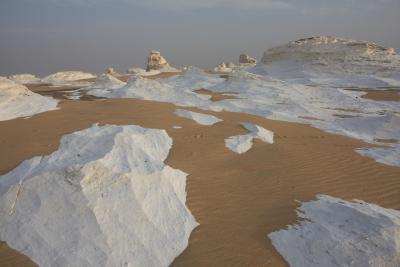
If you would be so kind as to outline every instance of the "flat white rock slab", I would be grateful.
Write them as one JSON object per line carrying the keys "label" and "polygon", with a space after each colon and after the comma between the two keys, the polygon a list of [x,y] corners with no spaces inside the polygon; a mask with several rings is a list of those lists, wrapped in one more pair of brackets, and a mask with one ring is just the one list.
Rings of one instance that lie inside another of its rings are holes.
{"label": "flat white rock slab", "polygon": [[9,173],[0,177],[0,240],[7,242],[9,246],[26,255],[41,267],[60,266],[168,266],[187,246],[190,233],[198,224],[185,205],[186,197],[186,173],[163,164],[172,145],[172,140],[164,130],[147,129],[136,126],[116,126],[108,125],[100,127],[95,125],[90,128],[64,136],[58,150],[46,157],[36,157],[25,161]]}
{"label": "flat white rock slab", "polygon": [[199,124],[208,126],[213,125],[219,122],[224,121],[214,116],[190,111],[186,110],[178,109],[174,112],[177,116],[181,117],[186,118],[193,120]]}
{"label": "flat white rock slab", "polygon": [[268,236],[277,250],[284,257],[291,267],[315,267],[319,266],[330,267],[342,266],[347,267],[389,267],[400,266],[400,211],[388,209],[361,201],[350,202],[324,195],[318,195],[316,201],[303,203],[297,212],[302,221],[298,224],[290,226],[286,229],[271,233]]}
{"label": "flat white rock slab", "polygon": [[273,144],[274,140],[273,141],[274,133],[260,126],[254,124],[248,123],[241,123],[241,125],[251,132],[249,134],[232,136],[226,139],[225,140],[225,146],[232,151],[239,154],[243,154],[252,148],[254,138],[259,139],[266,143]]}

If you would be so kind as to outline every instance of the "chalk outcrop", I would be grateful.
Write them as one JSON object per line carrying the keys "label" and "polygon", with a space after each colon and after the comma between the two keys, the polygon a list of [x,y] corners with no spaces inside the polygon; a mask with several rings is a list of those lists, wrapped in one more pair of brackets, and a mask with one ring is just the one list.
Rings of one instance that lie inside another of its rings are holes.
{"label": "chalk outcrop", "polygon": [[281,79],[310,84],[318,84],[329,85],[337,87],[379,87],[400,86],[400,56],[395,52],[393,48],[387,48],[371,42],[343,39],[330,36],[321,36],[302,39],[269,49],[265,52],[260,64],[256,67],[255,71],[259,74],[266,74]]}
{"label": "chalk outcrop", "polygon": [[400,212],[364,202],[359,200],[352,202],[320,194],[315,201],[304,203],[298,208],[297,213],[301,220],[298,224],[289,226],[285,229],[274,232],[268,235],[275,247],[292,267],[305,267],[322,266],[326,267],[347,266],[384,267],[400,266]]}
{"label": "chalk outcrop", "polygon": [[95,81],[92,85],[87,88],[90,89],[105,89],[112,90],[120,88],[126,85],[126,83],[120,80],[113,75],[109,74],[103,74],[98,77],[97,77]]}
{"label": "chalk outcrop", "polygon": [[40,81],[40,79],[34,75],[33,74],[29,74],[26,73],[22,74],[17,74],[9,76],[8,79],[9,79],[15,82],[23,84],[28,84],[39,83]]}
{"label": "chalk outcrop", "polygon": [[246,54],[241,54],[239,57],[239,63],[242,64],[256,64],[257,62],[257,60],[253,58]]}
{"label": "chalk outcrop", "polygon": [[9,246],[25,254],[40,266],[46,267],[57,266],[84,266],[88,267],[107,266],[168,266],[187,246],[190,233],[198,224],[186,206],[186,173],[164,164],[173,142],[165,130],[147,129],[137,126],[94,125],[90,128],[64,136],[61,140],[59,149],[48,156],[36,157],[25,161],[10,173],[0,177],[0,240],[6,241]]}
{"label": "chalk outcrop", "polygon": [[150,52],[148,59],[146,70],[148,72],[152,70],[157,70],[161,72],[173,72],[178,71],[178,70],[170,66],[166,59],[163,57],[159,51],[154,50]]}
{"label": "chalk outcrop", "polygon": [[57,84],[62,84],[74,82],[82,80],[91,79],[96,78],[96,76],[90,73],[83,72],[79,71],[65,71],[63,72],[59,72],[51,74],[42,79],[43,82]]}
{"label": "chalk outcrop", "polygon": [[150,76],[157,75],[161,73],[160,70],[152,70],[146,71],[145,69],[139,68],[130,68],[127,70],[127,74],[130,75],[134,75],[145,76]]}
{"label": "chalk outcrop", "polygon": [[108,69],[107,67],[106,74],[111,75],[115,77],[121,76],[121,74],[120,74],[113,69],[115,68],[109,67]]}
{"label": "chalk outcrop", "polygon": [[50,97],[45,97],[35,93],[31,91],[23,85],[15,82],[6,78],[0,78],[0,121],[14,119],[20,117],[32,116],[32,115],[43,112],[57,109],[58,101]]}
{"label": "chalk outcrop", "polygon": [[228,63],[223,62],[216,67],[214,69],[215,72],[224,72],[229,73],[227,72],[232,72],[235,67],[235,65],[231,62],[226,62]]}

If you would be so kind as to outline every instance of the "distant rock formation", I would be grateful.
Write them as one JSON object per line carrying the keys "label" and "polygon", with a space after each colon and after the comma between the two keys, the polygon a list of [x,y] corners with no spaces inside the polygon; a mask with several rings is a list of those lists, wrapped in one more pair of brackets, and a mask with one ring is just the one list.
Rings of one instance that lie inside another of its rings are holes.
{"label": "distant rock formation", "polygon": [[227,62],[229,63],[226,63],[226,67],[229,68],[233,69],[235,66],[235,64],[231,62]]}
{"label": "distant rock formation", "polygon": [[115,77],[118,76],[122,76],[113,69],[115,68],[110,67],[108,69],[107,67],[106,74],[111,75]]}
{"label": "distant rock formation", "polygon": [[228,62],[228,63],[223,62],[220,64],[215,68],[214,69],[215,72],[232,72],[233,68],[235,68],[235,66],[232,62]]}
{"label": "distant rock formation", "polygon": [[8,79],[9,79],[15,82],[23,84],[35,83],[39,83],[40,81],[41,80],[34,75],[32,74],[23,73],[25,74],[17,74],[9,76]]}
{"label": "distant rock formation", "polygon": [[160,71],[158,70],[152,70],[146,71],[145,69],[139,68],[130,68],[127,70],[127,74],[130,75],[148,76],[152,76],[155,75],[160,74]]}
{"label": "distant rock formation", "polygon": [[96,78],[96,76],[90,73],[83,72],[79,71],[65,71],[63,72],[59,72],[51,74],[42,79],[43,82],[48,83],[62,83],[76,81]]}
{"label": "distant rock formation", "polygon": [[160,55],[162,54],[158,51],[154,50],[150,52],[148,59],[146,71],[157,70],[162,71],[166,71],[175,70],[177,69],[172,68],[163,56]]}
{"label": "distant rock formation", "polygon": [[241,54],[239,57],[239,63],[242,64],[256,64],[257,62],[257,60],[253,58],[252,59],[249,55],[245,54]]}

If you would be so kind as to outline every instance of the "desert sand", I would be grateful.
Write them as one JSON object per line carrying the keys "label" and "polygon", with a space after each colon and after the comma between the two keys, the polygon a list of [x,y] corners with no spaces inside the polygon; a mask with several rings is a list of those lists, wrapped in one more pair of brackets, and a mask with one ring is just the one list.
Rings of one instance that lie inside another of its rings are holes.
{"label": "desert sand", "polygon": [[378,90],[374,89],[366,90],[365,91],[367,94],[361,97],[368,99],[380,101],[400,101],[400,88],[394,88],[392,89],[382,90]]}
{"label": "desert sand", "polygon": [[[174,114],[177,107],[172,104],[130,99],[109,99],[83,98],[77,101],[63,99],[63,95],[51,88],[32,89],[60,99],[59,110],[45,112],[26,119],[22,118],[0,122],[0,141],[2,148],[0,152],[0,174],[7,173],[23,161],[37,155],[46,155],[56,150],[63,135],[90,127],[93,123],[108,124],[134,124],[149,128],[166,129],[173,140],[173,146],[166,163],[189,174],[187,181],[187,206],[200,224],[192,233],[188,247],[171,266],[287,266],[287,264],[274,248],[267,237],[268,233],[281,229],[297,221],[295,210],[299,201],[313,200],[316,194],[322,193],[349,200],[356,198],[388,208],[400,209],[400,185],[398,181],[400,169],[378,163],[372,159],[360,156],[353,149],[372,146],[358,140],[326,133],[307,125],[270,120],[241,113],[213,112],[190,108],[186,109],[216,116],[224,120],[212,126],[203,126]],[[244,154],[239,155],[225,148],[224,141],[229,136],[247,133],[240,125],[241,121],[254,123],[275,132],[275,144],[271,145],[256,140],[252,149]],[[2,244],[0,248],[0,266],[37,266],[24,256]],[[173,126],[183,126],[175,130]]]}

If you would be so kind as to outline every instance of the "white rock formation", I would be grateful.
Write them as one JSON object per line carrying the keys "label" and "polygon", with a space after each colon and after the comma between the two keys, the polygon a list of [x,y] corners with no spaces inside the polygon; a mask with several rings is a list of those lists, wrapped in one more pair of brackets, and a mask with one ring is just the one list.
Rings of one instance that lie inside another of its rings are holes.
{"label": "white rock formation", "polygon": [[48,83],[59,84],[77,81],[81,80],[88,79],[96,78],[96,76],[90,73],[87,73],[79,71],[67,71],[63,72],[59,72],[52,74],[49,75],[42,79],[43,82]]}
{"label": "white rock formation", "polygon": [[97,77],[95,82],[87,88],[94,89],[108,89],[112,90],[120,88],[126,85],[126,83],[120,80],[114,76],[110,74],[102,74],[101,76]]}
{"label": "white rock formation", "polygon": [[377,87],[381,86],[400,85],[400,56],[396,54],[393,48],[386,48],[370,42],[342,39],[330,36],[319,36],[300,40],[288,43],[288,44],[272,48],[266,51],[258,67],[255,71],[262,74],[262,73],[282,79],[311,84],[322,84],[346,87],[361,86],[359,87],[372,86]]}
{"label": "white rock formation", "polygon": [[257,60],[253,58],[252,59],[249,55],[245,54],[241,54],[239,57],[239,63],[242,64],[254,64],[254,66],[257,62]]}
{"label": "white rock formation", "polygon": [[160,70],[152,70],[146,71],[145,69],[139,68],[129,68],[127,71],[128,74],[131,75],[139,75],[144,77],[147,76],[151,76],[156,75],[161,73]]}
{"label": "white rock formation", "polygon": [[226,65],[226,67],[231,69],[235,68],[235,64],[231,62],[227,62]]}
{"label": "white rock formation", "polygon": [[159,51],[154,50],[150,52],[148,59],[146,71],[154,70],[158,70],[162,72],[174,72],[178,71],[178,70],[170,66],[166,59],[163,57]]}
{"label": "white rock formation", "polygon": [[43,112],[57,109],[58,101],[50,97],[45,97],[28,90],[28,88],[18,83],[12,81],[6,78],[0,78],[0,121],[5,120],[9,120],[21,117],[31,116],[35,114]]}
{"label": "white rock formation", "polygon": [[115,68],[110,67],[108,69],[107,67],[105,74],[111,75],[115,77],[118,77],[122,75],[120,74],[113,69]]}
{"label": "white rock formation", "polygon": [[268,235],[275,247],[291,267],[317,267],[321,266],[328,267],[346,266],[373,267],[389,267],[400,266],[400,211],[388,209],[361,201],[350,202],[320,194],[317,200],[302,204],[297,213],[302,220],[299,224],[291,226],[287,229],[274,232]]}
{"label": "white rock formation", "polygon": [[172,145],[172,141],[164,130],[147,129],[136,126],[95,126],[63,137],[59,149],[48,156],[33,158],[25,161],[10,173],[0,177],[0,240],[6,241],[10,247],[22,252],[42,267],[61,266],[83,266],[87,267],[110,266],[168,266],[187,246],[190,233],[198,225],[185,205],[186,197],[185,188],[186,174],[163,164]]}
{"label": "white rock formation", "polygon": [[174,76],[166,79],[160,80],[163,84],[166,84],[174,88],[178,91],[184,91],[191,90],[189,91],[200,89],[207,89],[220,83],[225,81],[225,79],[221,78],[216,75],[211,75],[200,69],[192,66],[189,66],[183,74]]}
{"label": "white rock formation", "polygon": [[41,80],[39,78],[32,74],[16,74],[8,77],[8,79],[9,79],[15,82],[23,84],[30,84],[39,83]]}
{"label": "white rock formation", "polygon": [[240,123],[243,127],[250,131],[250,134],[232,136],[226,139],[225,140],[225,146],[229,149],[236,153],[241,154],[246,152],[252,148],[253,142],[252,144],[254,138],[259,139],[266,143],[273,144],[274,140],[273,141],[274,133],[260,126],[254,124],[248,123]]}
{"label": "white rock formation", "polygon": [[217,123],[222,121],[222,120],[212,115],[204,114],[190,111],[186,110],[178,109],[174,112],[177,116],[181,117],[186,118],[193,120],[199,124],[208,126],[213,125]]}
{"label": "white rock formation", "polygon": [[126,86],[114,90],[102,89],[97,89],[89,90],[87,94],[99,97],[112,98],[134,98],[139,99],[173,103],[178,105],[187,106],[195,106],[210,102],[209,100],[210,96],[197,94],[192,92],[189,90],[181,90],[166,84],[158,82],[160,81],[143,78],[137,75],[133,75],[128,81]]}
{"label": "white rock formation", "polygon": [[222,63],[218,65],[218,66],[214,68],[214,71],[217,72],[228,73],[233,71],[233,69],[235,66],[234,64],[230,62],[228,63],[222,62]]}

